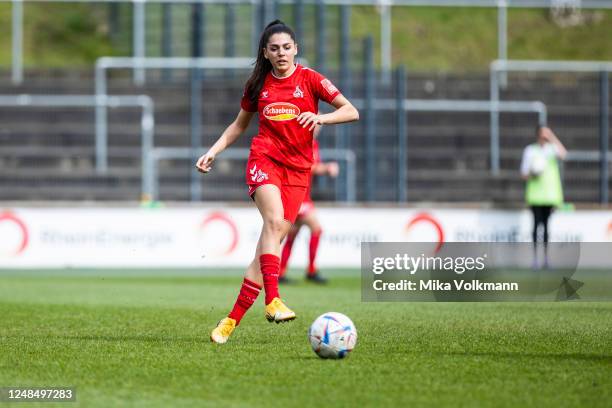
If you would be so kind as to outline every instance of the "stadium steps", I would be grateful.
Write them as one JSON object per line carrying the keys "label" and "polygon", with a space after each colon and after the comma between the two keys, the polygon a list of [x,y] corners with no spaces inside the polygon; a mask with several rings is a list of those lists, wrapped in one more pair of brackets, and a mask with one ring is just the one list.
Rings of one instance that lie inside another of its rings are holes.
{"label": "stadium steps", "polygon": [[[44,109],[20,108],[2,108],[0,115],[0,199],[19,196],[52,199],[138,199],[140,184],[140,110],[136,108],[109,109],[109,172],[105,177],[95,174],[93,109],[64,108]],[[407,116],[408,130],[408,192],[410,200],[522,202],[524,184],[517,175],[523,147],[534,140],[535,114],[501,114],[501,175],[493,178],[489,171],[489,113],[455,113],[409,112]],[[585,83],[560,76],[512,75],[509,88],[501,92],[503,100],[543,100],[549,108],[549,122],[570,149],[590,150],[598,148],[598,83],[587,75]],[[128,70],[109,73],[109,94],[148,94],[154,99],[156,119],[155,146],[188,146],[190,142],[189,88],[187,71],[176,72],[171,83],[160,82],[159,72],[148,71],[148,82],[142,87],[134,86]],[[236,116],[245,76],[237,76],[232,80],[208,74],[203,82],[202,131],[201,145],[210,145]],[[410,98],[487,99],[489,95],[488,75],[424,75],[409,73],[407,90]],[[0,77],[0,94],[37,93],[58,94],[92,94],[94,87],[92,70],[26,71],[27,82],[22,86],[13,88],[7,76]],[[376,200],[394,200],[397,166],[395,117],[393,112],[377,112],[376,134],[377,174]],[[243,175],[244,161],[228,161],[220,157],[215,172],[208,175],[202,186],[206,200],[245,199]],[[565,163],[566,196],[576,201],[597,201],[598,168],[596,163]],[[192,169],[190,160],[163,160],[159,166],[161,198],[189,200],[188,180]],[[363,120],[350,126],[350,141],[357,155],[357,164],[363,164],[366,156]],[[358,197],[364,198],[365,165],[358,167]],[[322,140],[322,147],[335,146],[335,132],[327,127]],[[246,148],[255,132],[254,123],[235,146]],[[379,97],[393,98],[394,90],[380,85],[376,90]],[[362,95],[361,75],[354,75],[354,95]],[[328,195],[333,182],[326,182],[315,194]]]}

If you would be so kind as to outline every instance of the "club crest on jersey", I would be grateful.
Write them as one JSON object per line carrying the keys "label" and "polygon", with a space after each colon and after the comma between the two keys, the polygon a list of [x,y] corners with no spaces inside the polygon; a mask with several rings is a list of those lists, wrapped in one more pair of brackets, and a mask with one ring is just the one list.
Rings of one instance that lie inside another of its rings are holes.
{"label": "club crest on jersey", "polygon": [[260,169],[257,169],[257,165],[255,163],[254,165],[249,171],[251,175],[251,180],[258,183],[268,179],[269,178],[267,174]]}
{"label": "club crest on jersey", "polygon": [[295,90],[293,94],[294,97],[297,98],[302,98],[304,97],[304,93],[303,92],[298,85]]}
{"label": "club crest on jersey", "polygon": [[276,102],[265,106],[262,113],[268,119],[274,121],[286,121],[294,119],[300,115],[300,109],[295,105],[290,103],[284,102]]}

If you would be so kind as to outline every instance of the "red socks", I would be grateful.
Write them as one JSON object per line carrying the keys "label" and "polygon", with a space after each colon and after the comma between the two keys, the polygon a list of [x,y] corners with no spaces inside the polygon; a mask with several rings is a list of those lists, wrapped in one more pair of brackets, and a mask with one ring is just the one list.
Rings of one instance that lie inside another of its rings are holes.
{"label": "red socks", "polygon": [[317,254],[320,238],[323,230],[319,230],[311,233],[309,245],[309,263],[307,271],[308,275],[312,275],[316,273],[315,261]]}
{"label": "red socks", "polygon": [[[317,254],[321,235],[323,230],[319,229],[318,231],[311,233],[309,245],[309,263],[307,269],[307,274],[312,275],[316,273],[315,261]],[[289,234],[282,250],[280,265],[280,276],[284,276],[292,249],[296,236]],[[262,272],[264,271],[262,262]],[[265,285],[265,276],[264,278],[264,287]]]}
{"label": "red socks", "polygon": [[280,270],[279,276],[281,277],[285,275],[289,258],[291,254],[293,244],[297,235],[289,233],[287,237],[281,253]]}
{"label": "red socks", "polygon": [[236,320],[237,326],[240,322],[240,321],[249,308],[253,305],[261,290],[261,286],[254,282],[246,278],[244,278],[239,295],[233,308],[228,317]]}
{"label": "red socks", "polygon": [[[260,265],[264,283],[265,293],[265,305],[269,304],[275,297],[280,297],[278,289],[279,264],[280,260],[277,256],[270,254],[264,254],[260,256]],[[258,296],[262,288],[260,285],[246,278],[244,278],[239,294],[232,310],[227,317],[234,319],[238,325],[245,314],[254,303]]]}
{"label": "red socks", "polygon": [[262,254],[260,257],[260,266],[263,277],[263,281],[265,292],[265,305],[269,304],[275,297],[280,297],[278,290],[278,281],[280,266],[280,260],[278,256],[271,254]]}

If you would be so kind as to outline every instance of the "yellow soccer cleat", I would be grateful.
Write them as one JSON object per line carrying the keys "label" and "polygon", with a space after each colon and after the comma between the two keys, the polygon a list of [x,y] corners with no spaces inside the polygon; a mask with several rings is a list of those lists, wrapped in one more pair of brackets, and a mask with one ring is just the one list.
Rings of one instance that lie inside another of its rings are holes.
{"label": "yellow soccer cleat", "polygon": [[296,314],[284,304],[280,298],[276,297],[265,308],[265,313],[266,319],[270,322],[274,322],[278,323],[290,321],[296,319]]}
{"label": "yellow soccer cleat", "polygon": [[222,344],[226,343],[228,339],[236,327],[236,320],[232,319],[233,318],[226,317],[219,322],[216,328],[212,332],[210,337],[211,341],[218,344]]}

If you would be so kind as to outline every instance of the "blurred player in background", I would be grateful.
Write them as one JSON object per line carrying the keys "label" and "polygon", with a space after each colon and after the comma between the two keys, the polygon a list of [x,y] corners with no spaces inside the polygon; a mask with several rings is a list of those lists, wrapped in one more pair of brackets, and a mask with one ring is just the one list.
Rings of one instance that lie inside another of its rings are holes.
{"label": "blurred player in background", "polygon": [[[286,276],[287,266],[291,253],[293,245],[302,225],[306,225],[310,229],[309,252],[308,265],[306,271],[306,279],[314,283],[325,284],[328,280],[321,276],[315,265],[315,261],[319,245],[322,230],[311,195],[312,180],[306,195],[306,197],[300,207],[295,224],[291,227],[282,250],[280,268],[279,282],[284,283],[289,283],[290,281]],[[317,139],[322,127],[318,124],[314,131],[313,148],[313,157],[314,163],[311,170],[311,174],[320,176],[327,175],[333,178],[337,177],[339,172],[339,167],[337,162],[322,162],[320,158],[318,141]]]}
{"label": "blurred player in background", "polygon": [[[248,267],[236,302],[227,317],[221,320],[211,334],[211,341],[220,344],[225,343],[258,296],[263,286],[265,293],[265,316],[269,322],[283,322],[295,319],[296,315],[281,299],[278,289],[278,279],[280,267],[280,245],[295,220],[310,183],[310,173],[313,162],[312,144],[315,125],[343,123],[358,120],[359,113],[329,80],[317,72],[293,63],[298,50],[293,30],[278,19],[266,26],[260,38],[256,63],[250,78],[247,82],[237,118],[227,128],[208,152],[198,159],[196,166],[200,172],[209,173],[216,156],[233,143],[246,129],[256,112],[259,116],[258,133],[252,140],[246,171],[246,181],[249,193],[263,218],[263,227],[257,244],[254,258]],[[323,100],[336,108],[332,113],[317,115],[319,100]]]}
{"label": "blurred player in background", "polygon": [[548,265],[547,249],[549,237],[549,218],[554,208],[563,205],[563,195],[558,160],[564,160],[567,154],[567,150],[550,128],[539,125],[536,129],[537,142],[529,145],[524,150],[520,169],[522,178],[526,181],[526,193],[525,197],[527,205],[531,208],[534,219],[532,237],[534,244],[534,268],[541,267],[538,263],[538,229],[542,226],[542,240],[544,248],[544,259],[541,266],[547,269]]}

